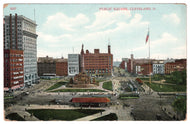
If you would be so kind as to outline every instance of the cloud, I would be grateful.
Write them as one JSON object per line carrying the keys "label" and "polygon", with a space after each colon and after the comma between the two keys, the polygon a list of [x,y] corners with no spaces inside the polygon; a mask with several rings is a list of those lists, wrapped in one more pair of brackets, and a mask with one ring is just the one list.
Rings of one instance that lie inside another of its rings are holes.
{"label": "cloud", "polygon": [[176,15],[178,14],[172,13],[168,15],[164,14],[162,17],[162,20],[167,22],[168,23],[179,24],[180,22],[180,18]]}
{"label": "cloud", "polygon": [[57,28],[68,31],[75,31],[75,28],[79,27],[89,22],[89,18],[85,15],[80,13],[74,17],[69,17],[63,13],[57,12],[59,13],[57,13],[54,15],[49,16],[48,15],[47,20],[43,26],[45,28],[47,29],[45,30],[55,30]]}
{"label": "cloud", "polygon": [[176,50],[186,50],[187,48],[187,46],[185,45],[181,46],[179,46],[175,48],[172,49]]}
{"label": "cloud", "polygon": [[70,40],[72,37],[72,35],[70,34],[66,34],[55,36],[56,35],[46,34],[42,32],[37,32],[38,36],[38,40],[41,41],[41,40],[47,43],[52,43],[64,41]]}
{"label": "cloud", "polygon": [[[147,41],[150,42],[151,49],[155,48],[153,49],[159,48],[164,45],[164,46],[168,47],[168,45],[172,43],[173,44],[174,44],[179,40],[171,34],[166,32],[164,32],[161,36],[161,38],[155,40]],[[147,49],[148,49],[148,43],[145,44],[144,44],[141,46],[137,47],[132,50],[136,51],[143,51]]]}
{"label": "cloud", "polygon": [[125,22],[127,21],[127,19],[131,17],[131,15],[130,11],[112,11],[114,12],[106,11],[99,11],[94,14],[95,16],[95,21],[90,25],[85,27],[85,28],[90,29],[103,29],[113,24],[117,24],[115,23],[123,21]]}
{"label": "cloud", "polygon": [[162,45],[166,46],[167,45],[175,44],[178,40],[176,37],[171,34],[167,32],[164,32],[161,36],[161,37],[162,38],[151,41],[151,46],[154,47]]}
{"label": "cloud", "polygon": [[[139,30],[140,32],[142,28],[143,29],[150,23],[146,21],[142,21],[142,15],[140,14],[135,14],[133,18],[131,18],[131,19],[128,23],[126,22],[121,21],[123,20],[118,21],[120,20],[115,21],[115,23],[113,23],[117,26],[114,28],[109,29],[111,28],[106,29],[108,30],[101,31],[97,29],[98,27],[97,24],[96,26],[96,32],[94,31],[90,31],[92,32],[87,33],[80,37],[79,38],[78,40],[82,40],[95,41],[100,41],[102,38],[107,37],[107,38],[111,36],[114,37],[116,37],[121,38],[122,36],[126,37],[127,33],[129,33],[133,32],[138,33]],[[88,26],[86,27],[91,27],[95,26],[94,22],[93,25]],[[116,16],[114,13],[113,15],[115,15],[114,17]],[[99,28],[101,28],[101,26],[99,27]],[[102,22],[101,24],[103,24]]]}

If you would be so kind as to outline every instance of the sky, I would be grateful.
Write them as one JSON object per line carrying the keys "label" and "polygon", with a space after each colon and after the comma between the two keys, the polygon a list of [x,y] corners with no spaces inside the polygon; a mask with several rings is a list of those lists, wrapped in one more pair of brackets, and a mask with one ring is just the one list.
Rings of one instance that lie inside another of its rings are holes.
{"label": "sky", "polygon": [[150,54],[150,57],[155,59],[180,58],[186,58],[187,34],[187,18],[186,5],[182,4],[9,4],[4,10],[4,15],[14,14],[23,15],[31,19],[36,21],[37,25],[36,31],[38,36],[37,41],[37,57],[43,57],[47,55],[53,57],[62,57],[67,58],[70,53],[80,53],[82,44],[84,44],[84,50],[88,49],[92,54],[95,49],[99,48],[100,52],[107,53],[107,47],[109,43],[111,46],[111,52],[114,57],[114,61],[121,61],[122,58],[129,58],[131,53],[133,53],[135,58],[147,58],[149,55],[149,43],[144,43],[149,29]]}

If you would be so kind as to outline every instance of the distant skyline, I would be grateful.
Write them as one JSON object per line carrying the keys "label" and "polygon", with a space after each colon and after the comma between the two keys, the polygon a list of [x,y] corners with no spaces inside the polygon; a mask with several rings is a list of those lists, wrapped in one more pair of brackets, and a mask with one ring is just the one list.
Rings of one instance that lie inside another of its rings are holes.
{"label": "distant skyline", "polygon": [[[37,57],[43,57],[47,55],[53,57],[62,57],[67,58],[67,54],[72,53],[74,48],[74,53],[80,53],[82,44],[84,44],[84,50],[88,49],[89,51],[93,53],[95,48],[99,48],[101,52],[107,52],[107,46],[110,41],[111,47],[111,51],[114,56],[114,61],[121,61],[121,58],[129,58],[131,53],[133,53],[135,58],[148,58],[148,43],[145,44],[146,37],[149,25],[150,30],[151,58],[159,59],[176,58],[186,58],[186,40],[187,34],[186,30],[187,24],[186,9],[186,5],[182,4],[9,4],[4,10],[4,15],[8,15],[11,13],[25,16],[33,20],[35,19],[37,24],[37,32],[38,36],[37,43]],[[140,9],[146,9],[144,10],[138,10]]]}

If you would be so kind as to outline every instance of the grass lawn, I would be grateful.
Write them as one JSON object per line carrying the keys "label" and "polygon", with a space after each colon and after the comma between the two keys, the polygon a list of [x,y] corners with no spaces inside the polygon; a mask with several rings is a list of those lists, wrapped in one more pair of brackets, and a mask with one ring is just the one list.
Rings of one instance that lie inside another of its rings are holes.
{"label": "grass lawn", "polygon": [[149,77],[147,78],[138,78],[145,81],[147,81],[149,80]]}
{"label": "grass lawn", "polygon": [[59,82],[55,84],[49,88],[44,91],[46,91],[55,89],[59,87],[68,83],[69,82],[65,82],[61,81],[62,82]]}
{"label": "grass lawn", "polygon": [[105,92],[105,91],[97,89],[59,89],[61,90],[50,91],[53,92],[89,92],[87,91],[92,92]]}
{"label": "grass lawn", "polygon": [[154,91],[159,92],[186,92],[186,85],[173,85],[161,84],[153,83],[149,84],[148,82],[145,82],[147,85],[151,87]]}
{"label": "grass lawn", "polygon": [[113,121],[118,120],[118,118],[116,114],[114,113],[110,113],[110,114],[103,116],[99,118],[97,118],[93,120],[90,121]]}
{"label": "grass lawn", "polygon": [[99,83],[100,82],[107,81],[104,79],[95,79],[95,81]]}
{"label": "grass lawn", "polygon": [[125,100],[126,99],[136,99],[140,97],[120,97],[119,99]]}
{"label": "grass lawn", "polygon": [[102,87],[105,89],[112,91],[113,91],[112,86],[112,81],[107,81],[109,82],[104,82]]}
{"label": "grass lawn", "polygon": [[11,99],[15,97],[12,96],[8,96],[4,97],[4,99]]}
{"label": "grass lawn", "polygon": [[20,121],[25,121],[21,116],[16,113],[12,113],[8,115],[7,114],[6,119]]}
{"label": "grass lawn", "polygon": [[100,110],[84,109],[68,109],[62,110],[58,109],[60,110],[52,109],[30,109],[32,110],[27,110],[28,112],[32,114],[32,112],[34,116],[41,120],[47,121],[48,120],[62,120],[69,121],[84,117],[90,115],[98,113],[103,111],[105,110]]}

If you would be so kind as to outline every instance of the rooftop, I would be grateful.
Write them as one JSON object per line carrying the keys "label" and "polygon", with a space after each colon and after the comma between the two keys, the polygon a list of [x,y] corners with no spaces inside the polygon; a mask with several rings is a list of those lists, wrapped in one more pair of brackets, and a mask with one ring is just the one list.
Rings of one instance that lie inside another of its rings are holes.
{"label": "rooftop", "polygon": [[111,102],[109,101],[111,100],[106,97],[82,97],[78,98],[73,98],[72,97],[71,102],[76,103],[106,103]]}

